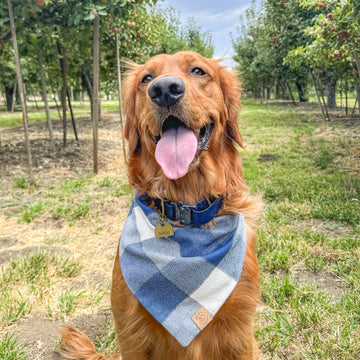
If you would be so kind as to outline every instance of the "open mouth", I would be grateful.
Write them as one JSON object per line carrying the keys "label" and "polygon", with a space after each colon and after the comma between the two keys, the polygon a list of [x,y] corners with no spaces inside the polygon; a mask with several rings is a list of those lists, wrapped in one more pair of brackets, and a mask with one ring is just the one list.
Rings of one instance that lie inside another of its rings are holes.
{"label": "open mouth", "polygon": [[199,154],[202,150],[208,150],[210,137],[213,129],[213,124],[209,123],[207,124],[199,130],[193,130],[188,127],[176,117],[171,115],[163,122],[160,136],[153,137],[156,147],[155,156],[156,160],[161,167],[165,176],[173,180],[179,179],[187,174],[189,169],[190,165],[196,161]]}

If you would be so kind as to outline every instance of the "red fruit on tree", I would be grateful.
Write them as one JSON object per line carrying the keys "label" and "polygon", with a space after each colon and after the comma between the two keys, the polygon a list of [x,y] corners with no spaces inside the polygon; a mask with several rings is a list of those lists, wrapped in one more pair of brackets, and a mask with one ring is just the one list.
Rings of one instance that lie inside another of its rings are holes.
{"label": "red fruit on tree", "polygon": [[322,26],[323,24],[323,27],[326,27],[327,23],[325,22],[323,22]]}
{"label": "red fruit on tree", "polygon": [[44,0],[36,0],[36,2],[39,6],[43,6],[44,4]]}
{"label": "red fruit on tree", "polygon": [[331,21],[332,17],[332,14],[330,13],[328,13],[327,16],[330,21]]}
{"label": "red fruit on tree", "polygon": [[113,33],[117,33],[118,34],[119,33],[119,29],[116,27],[115,26],[112,30]]}
{"label": "red fruit on tree", "polygon": [[139,36],[140,36],[141,33],[139,29],[137,32],[138,37]]}
{"label": "red fruit on tree", "polygon": [[322,31],[321,29],[321,34],[324,34],[325,32],[324,28]]}

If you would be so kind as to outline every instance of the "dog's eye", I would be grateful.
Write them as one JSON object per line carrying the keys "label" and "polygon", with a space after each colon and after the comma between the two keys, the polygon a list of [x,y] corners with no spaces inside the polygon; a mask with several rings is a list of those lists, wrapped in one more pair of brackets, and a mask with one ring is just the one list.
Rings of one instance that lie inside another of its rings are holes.
{"label": "dog's eye", "polygon": [[141,81],[141,83],[148,83],[153,80],[153,77],[150,75],[146,75],[146,77],[145,75]]}
{"label": "dog's eye", "polygon": [[195,75],[200,76],[206,75],[205,71],[198,67],[197,67],[193,69],[192,68],[191,73]]}

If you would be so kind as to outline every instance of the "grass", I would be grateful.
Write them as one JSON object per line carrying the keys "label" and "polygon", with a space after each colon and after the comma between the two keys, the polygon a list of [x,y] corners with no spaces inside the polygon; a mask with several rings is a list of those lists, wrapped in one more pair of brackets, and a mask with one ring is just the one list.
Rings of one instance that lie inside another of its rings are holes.
{"label": "grass", "polygon": [[[256,334],[264,359],[360,359],[360,192],[359,167],[354,166],[359,146],[356,131],[341,124],[324,124],[316,107],[280,105],[272,103],[260,104],[251,100],[245,100],[239,124],[245,149],[242,151],[244,176],[253,193],[261,194],[266,202],[266,209],[258,231],[257,251],[262,277],[262,299],[256,321]],[[89,279],[92,274],[103,271],[110,277],[118,236],[127,213],[132,191],[124,177],[106,170],[99,175],[80,175],[74,171],[55,177],[37,177],[35,185],[30,185],[22,174],[14,176],[10,185],[0,178],[0,188],[10,195],[0,198],[0,212],[12,207],[15,215],[0,217],[1,225],[17,228],[20,238],[24,235],[24,242],[41,247],[37,252],[14,259],[0,267],[0,315],[4,331],[8,332],[22,318],[38,310],[57,321],[65,321],[109,307],[109,284],[100,277],[93,284]],[[114,325],[109,320],[104,335],[100,333],[95,346],[103,353],[113,352],[117,346]],[[7,336],[0,344],[9,343],[6,353],[10,360],[13,349],[19,349],[13,337]],[[116,102],[106,104],[105,109],[117,111]],[[51,249],[63,251],[62,255],[54,253]],[[277,155],[274,157],[261,157],[265,154]]]}
{"label": "grass", "polygon": [[9,325],[16,322],[20,318],[31,311],[31,308],[45,302],[45,298],[51,296],[53,283],[63,278],[73,278],[77,276],[81,273],[82,266],[77,258],[76,259],[64,256],[51,254],[47,252],[36,252],[36,253],[10,260],[9,264],[1,267],[0,274],[0,317],[3,323]]}
{"label": "grass", "polygon": [[[265,221],[260,228],[257,249],[262,276],[262,294],[263,302],[258,317],[256,333],[265,359],[350,359],[360,358],[360,323],[358,305],[360,301],[360,191],[360,177],[348,173],[345,164],[347,154],[345,150],[352,139],[318,137],[319,119],[313,114],[294,108],[275,105],[260,105],[252,101],[246,101],[240,127],[245,145],[244,158],[244,175],[253,191],[262,194],[266,202]],[[323,286],[310,278],[319,279],[326,278],[333,279],[333,287],[340,286],[340,290],[334,299],[331,285]],[[259,162],[260,154],[276,154],[278,161]],[[308,283],[298,280],[299,273],[309,279]]]}
{"label": "grass", "polygon": [[[23,119],[21,111],[9,112],[1,111],[0,122],[0,127],[9,127],[22,126]],[[42,122],[46,122],[46,115],[44,110],[39,110],[34,106],[30,104],[28,107],[28,115],[30,123]],[[83,103],[79,102],[72,102],[74,117],[81,117],[88,116],[91,112],[90,107],[90,103],[87,101]],[[101,107],[103,111],[107,111],[118,112],[118,101],[107,101],[102,103]],[[59,114],[56,108],[55,103],[50,103],[50,118],[54,121],[59,121]],[[43,102],[39,101],[40,109],[44,108]]]}
{"label": "grass", "polygon": [[10,334],[6,334],[4,338],[5,339],[0,339],[0,358],[4,360],[26,360],[27,356],[25,354],[24,350],[26,347],[26,345],[21,345],[17,344],[16,339],[11,335]]}
{"label": "grass", "polygon": [[[9,112],[2,111],[0,119],[0,127],[9,127],[22,126],[23,120],[21,111]],[[28,107],[28,117],[30,123],[42,122],[46,122],[46,116],[43,104],[42,102],[38,102],[41,107],[41,110],[36,109],[35,107],[30,104]],[[86,102],[83,104],[79,102],[73,102],[73,112],[75,117],[81,117],[86,116],[90,114],[90,106],[88,102]],[[55,103],[50,103],[50,118],[54,121],[59,121],[59,114],[56,108]]]}

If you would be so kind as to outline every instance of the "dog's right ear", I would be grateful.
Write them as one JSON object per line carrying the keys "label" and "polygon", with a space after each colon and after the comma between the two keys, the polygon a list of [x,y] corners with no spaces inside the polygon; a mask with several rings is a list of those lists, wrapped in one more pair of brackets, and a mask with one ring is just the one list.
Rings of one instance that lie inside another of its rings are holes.
{"label": "dog's right ear", "polygon": [[137,78],[137,74],[136,70],[139,65],[130,62],[126,64],[129,68],[128,72],[126,73],[125,78],[123,89],[123,98],[124,108],[126,116],[126,121],[124,131],[124,137],[128,140],[129,146],[130,154],[135,153],[139,149],[141,144],[140,139],[138,132],[136,128],[135,109],[136,96]]}

